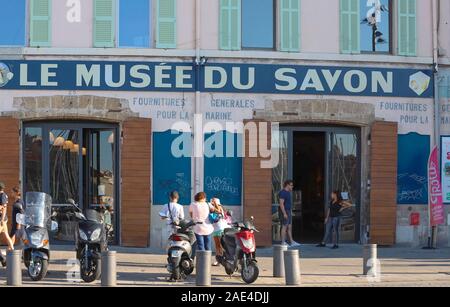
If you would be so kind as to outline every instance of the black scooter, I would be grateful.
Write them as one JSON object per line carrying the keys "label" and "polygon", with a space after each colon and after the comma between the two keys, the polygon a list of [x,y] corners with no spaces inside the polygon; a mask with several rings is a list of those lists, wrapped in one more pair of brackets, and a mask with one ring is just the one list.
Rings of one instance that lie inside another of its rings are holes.
{"label": "black scooter", "polygon": [[80,277],[85,282],[90,283],[100,278],[101,274],[101,253],[108,250],[107,235],[107,231],[98,212],[91,209],[86,210],[86,216],[82,213],[80,208],[75,204],[74,200],[70,199],[67,201],[76,209],[74,215],[78,222],[78,225],[75,234],[76,257],[80,264]]}

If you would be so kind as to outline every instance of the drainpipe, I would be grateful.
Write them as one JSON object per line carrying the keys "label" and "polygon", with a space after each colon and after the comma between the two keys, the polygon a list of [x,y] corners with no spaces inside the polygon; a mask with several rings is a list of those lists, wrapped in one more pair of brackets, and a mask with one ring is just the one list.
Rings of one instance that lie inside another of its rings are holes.
{"label": "drainpipe", "polygon": [[198,125],[202,125],[202,121],[196,119],[202,118],[201,107],[200,83],[201,61],[200,51],[201,45],[201,0],[196,0],[195,8],[196,10],[195,15],[196,47],[194,65],[195,63],[196,81],[195,103],[194,107],[193,128],[194,147],[193,145],[194,153],[194,162],[193,160],[194,168],[194,194],[200,192],[202,188],[201,168],[202,158],[198,150],[198,145],[203,143],[203,131],[202,127],[198,127]]}
{"label": "drainpipe", "polygon": [[[438,84],[439,63],[439,44],[438,40],[439,28],[439,0],[431,0],[432,10],[432,22],[433,28],[432,32],[433,56],[433,67],[434,89],[434,142],[438,149],[438,156],[440,156],[440,117],[441,119],[440,110],[439,88]],[[437,227],[431,227],[431,216],[430,205],[429,207],[429,214],[430,232],[432,248],[437,248]]]}

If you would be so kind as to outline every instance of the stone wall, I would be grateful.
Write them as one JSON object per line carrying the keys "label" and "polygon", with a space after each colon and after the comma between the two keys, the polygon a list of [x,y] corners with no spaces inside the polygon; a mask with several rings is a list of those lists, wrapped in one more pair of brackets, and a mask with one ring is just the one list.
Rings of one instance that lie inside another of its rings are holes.
{"label": "stone wall", "polygon": [[57,119],[66,120],[75,119],[96,120],[120,122],[130,117],[138,117],[138,114],[132,112],[126,99],[111,98],[87,95],[82,96],[50,96],[28,97],[18,97],[14,98],[14,108],[18,111],[10,112],[5,112],[1,114],[4,116],[11,116],[23,120],[46,120]]}

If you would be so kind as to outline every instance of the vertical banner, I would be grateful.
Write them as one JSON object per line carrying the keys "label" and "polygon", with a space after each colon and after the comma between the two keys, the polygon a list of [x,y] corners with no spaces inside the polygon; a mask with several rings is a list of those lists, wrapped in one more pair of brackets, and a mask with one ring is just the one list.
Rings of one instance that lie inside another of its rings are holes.
{"label": "vertical banner", "polygon": [[441,225],[445,223],[444,210],[440,175],[439,166],[438,149],[436,145],[430,155],[428,166],[428,174],[429,196],[429,203],[430,221],[430,225],[433,226]]}

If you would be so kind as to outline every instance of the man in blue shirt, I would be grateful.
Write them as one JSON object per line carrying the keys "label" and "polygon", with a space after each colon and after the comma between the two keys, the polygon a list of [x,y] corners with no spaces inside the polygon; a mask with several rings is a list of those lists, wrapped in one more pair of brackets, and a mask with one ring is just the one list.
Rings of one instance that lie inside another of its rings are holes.
{"label": "man in blue shirt", "polygon": [[[282,245],[288,245],[291,247],[297,247],[301,245],[294,241],[292,235],[292,199],[291,195],[294,185],[292,180],[288,180],[284,182],[284,187],[279,193],[279,207],[278,211],[282,227],[281,234]],[[286,234],[287,234],[289,242],[286,241]]]}

